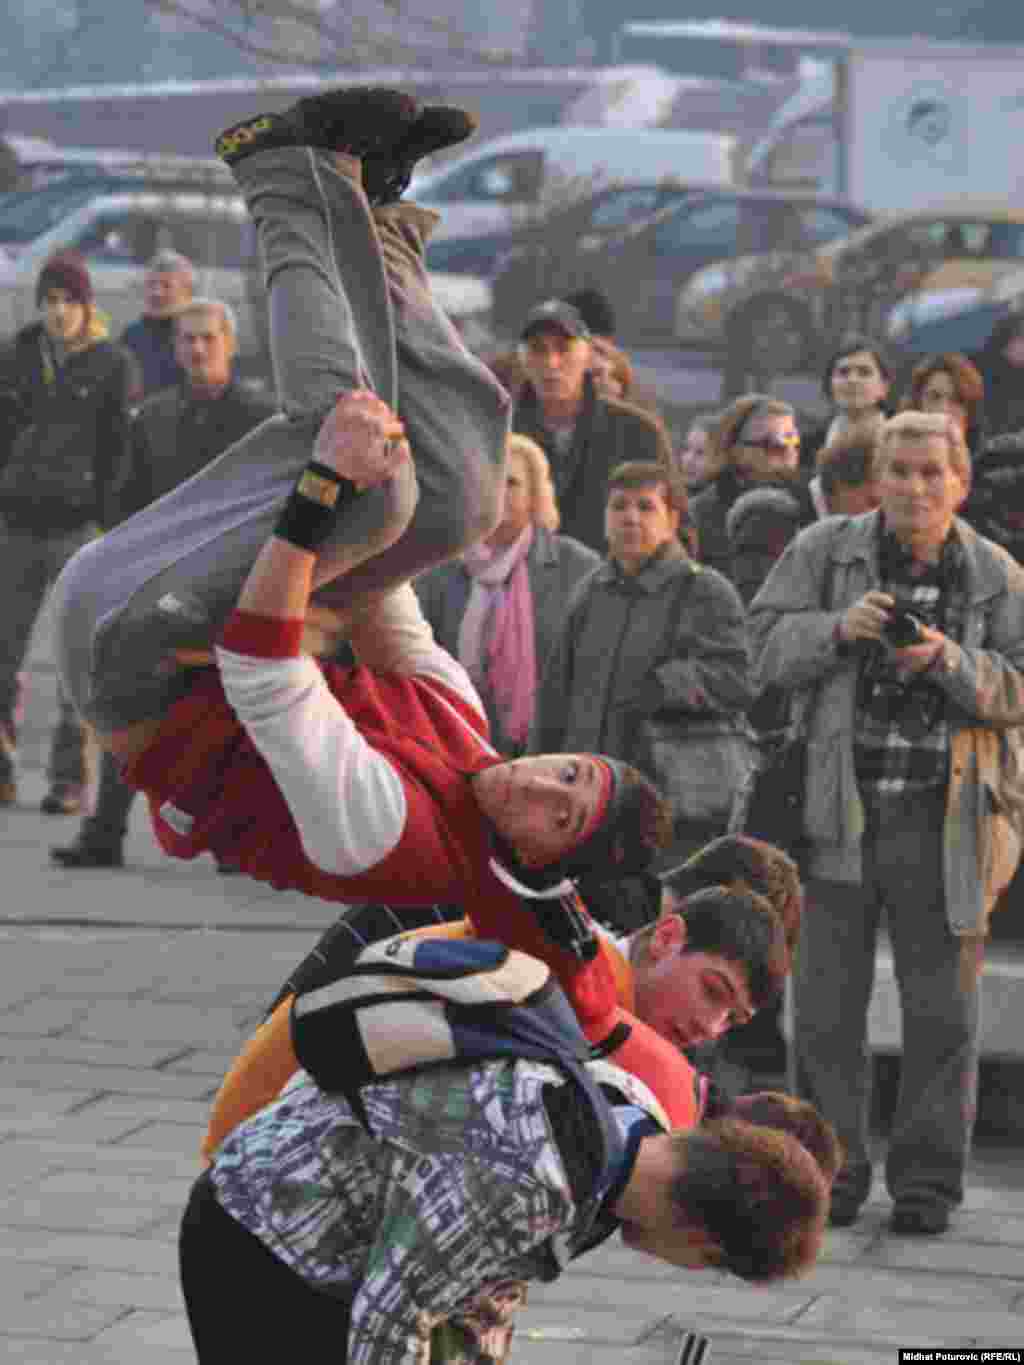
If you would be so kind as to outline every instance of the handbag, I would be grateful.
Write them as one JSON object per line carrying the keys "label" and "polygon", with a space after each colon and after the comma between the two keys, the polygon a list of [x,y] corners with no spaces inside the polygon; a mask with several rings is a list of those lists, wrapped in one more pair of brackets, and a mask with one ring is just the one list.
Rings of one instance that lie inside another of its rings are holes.
{"label": "handbag", "polygon": [[642,727],[648,770],[670,804],[675,820],[709,823],[726,822],[731,819],[737,797],[748,784],[756,765],[754,742],[746,728],[726,728],[720,724],[694,723],[692,716],[661,712],[645,720]]}
{"label": "handbag", "polygon": [[[732,817],[736,799],[749,782],[756,763],[755,741],[744,720],[721,718],[711,721],[688,710],[666,708],[641,720],[637,742],[640,761],[669,802],[676,821],[726,824]],[[673,603],[664,639],[670,643],[675,638],[692,575],[687,575]]]}
{"label": "handbag", "polygon": [[807,843],[804,821],[808,748],[805,725],[792,722],[786,730],[765,736],[761,741],[759,757],[743,790],[739,795],[730,822],[729,833],[741,832],[782,848],[798,861]]}
{"label": "handbag", "polygon": [[[808,759],[808,722],[817,688],[791,695],[789,701],[789,723],[782,729],[760,735],[758,760],[744,790],[739,795],[730,820],[729,833],[744,833],[782,848],[799,862],[809,843],[805,831],[806,782]],[[823,586],[822,603],[826,611],[831,605],[834,567],[829,561]],[[802,696],[803,704],[797,712],[797,702]]]}

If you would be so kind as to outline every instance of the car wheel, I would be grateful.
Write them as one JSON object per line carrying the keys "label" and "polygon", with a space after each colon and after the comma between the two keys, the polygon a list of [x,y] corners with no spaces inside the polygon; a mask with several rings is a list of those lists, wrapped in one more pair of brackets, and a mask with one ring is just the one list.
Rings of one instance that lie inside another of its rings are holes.
{"label": "car wheel", "polygon": [[779,375],[797,373],[807,364],[811,350],[809,325],[805,314],[784,299],[765,299],[746,309],[734,320],[729,329],[729,352],[731,365],[738,371],[740,365],[762,385]]}

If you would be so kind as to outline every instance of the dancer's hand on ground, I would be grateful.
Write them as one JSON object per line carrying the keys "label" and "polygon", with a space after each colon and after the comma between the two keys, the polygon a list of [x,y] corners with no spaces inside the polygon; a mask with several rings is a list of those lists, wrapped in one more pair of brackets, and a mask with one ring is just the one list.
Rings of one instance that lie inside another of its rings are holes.
{"label": "dancer's hand on ground", "polygon": [[362,489],[388,481],[411,456],[403,425],[387,404],[369,391],[356,390],[339,400],[320,428],[314,447],[313,456]]}

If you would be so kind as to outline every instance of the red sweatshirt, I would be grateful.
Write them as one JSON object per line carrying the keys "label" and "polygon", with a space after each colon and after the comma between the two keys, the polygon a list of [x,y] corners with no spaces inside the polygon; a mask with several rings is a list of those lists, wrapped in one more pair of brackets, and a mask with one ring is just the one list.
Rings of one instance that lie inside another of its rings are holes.
{"label": "red sweatshirt", "polygon": [[416,674],[374,674],[363,668],[345,669],[298,654],[302,625],[236,612],[226,626],[217,653],[218,671],[207,670],[170,712],[152,744],[126,768],[126,779],[148,795],[155,834],[162,848],[173,857],[192,858],[208,850],[258,880],[335,902],[385,901],[394,905],[455,902],[467,905],[478,936],[499,939],[551,964],[591,1037],[604,1037],[616,1001],[615,974],[604,952],[586,966],[553,945],[494,871],[491,828],[475,801],[470,776],[501,760],[488,742],[484,710],[463,668],[434,643],[416,658]]}

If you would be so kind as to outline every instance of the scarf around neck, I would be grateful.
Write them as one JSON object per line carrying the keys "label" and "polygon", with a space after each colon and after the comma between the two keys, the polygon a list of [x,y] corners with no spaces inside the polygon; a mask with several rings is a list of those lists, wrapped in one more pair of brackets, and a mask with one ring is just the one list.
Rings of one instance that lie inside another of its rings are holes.
{"label": "scarf around neck", "polygon": [[471,581],[471,591],[458,634],[458,656],[473,682],[494,705],[504,735],[517,746],[525,746],[533,717],[537,677],[533,603],[526,560],[533,541],[533,527],[529,524],[515,541],[498,551],[478,542],[463,554],[463,565]]}

